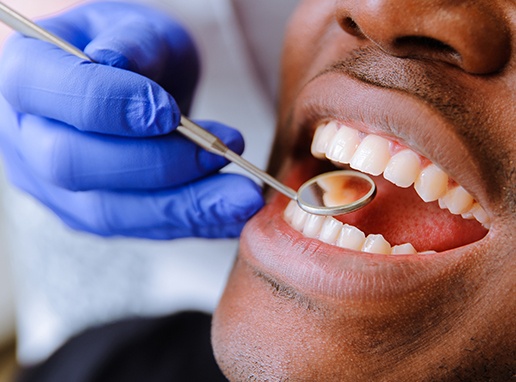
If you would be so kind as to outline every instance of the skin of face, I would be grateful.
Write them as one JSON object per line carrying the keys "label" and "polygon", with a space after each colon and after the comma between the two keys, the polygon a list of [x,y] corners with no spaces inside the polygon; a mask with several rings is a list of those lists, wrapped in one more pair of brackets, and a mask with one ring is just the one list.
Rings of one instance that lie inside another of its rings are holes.
{"label": "skin of face", "polygon": [[345,250],[308,238],[285,223],[282,215],[288,200],[270,191],[268,205],[249,222],[242,235],[240,252],[213,323],[213,344],[217,361],[230,381],[510,381],[516,374],[516,300],[515,296],[516,168],[516,3],[512,0],[427,0],[419,2],[404,0],[307,0],[301,1],[288,26],[282,66],[282,82],[277,133],[270,171],[293,188],[327,168],[329,162],[313,159],[309,148],[316,126],[322,121],[339,120],[361,131],[376,134],[403,145],[438,165],[480,203],[492,221],[488,232],[457,219],[453,237],[445,243],[438,228],[452,221],[429,204],[408,202],[412,197],[409,191],[392,191],[392,200],[380,196],[357,217],[357,221],[372,215],[385,222],[374,228],[441,247],[437,253],[426,255],[388,256]]}

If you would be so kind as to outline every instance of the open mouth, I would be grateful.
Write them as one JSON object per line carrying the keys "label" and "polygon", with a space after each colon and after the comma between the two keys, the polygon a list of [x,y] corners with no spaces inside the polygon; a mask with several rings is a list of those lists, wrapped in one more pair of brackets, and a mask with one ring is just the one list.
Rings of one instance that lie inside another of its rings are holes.
{"label": "open mouth", "polygon": [[284,212],[284,219],[296,230],[306,237],[316,239],[331,245],[356,251],[389,255],[431,254],[451,249],[477,241],[485,236],[490,226],[488,215],[474,198],[434,163],[401,144],[374,134],[365,133],[334,120],[330,120],[319,124],[315,132],[311,147],[312,155],[316,158],[330,161],[336,166],[342,168],[350,167],[373,176],[378,188],[378,195],[370,205],[357,212],[337,217],[326,217],[309,214],[300,209],[295,202],[290,202]]}
{"label": "open mouth", "polygon": [[452,272],[460,272],[464,265],[485,253],[492,236],[487,234],[496,228],[485,181],[477,157],[464,141],[455,126],[426,104],[405,94],[371,87],[346,76],[328,74],[317,78],[306,84],[297,95],[291,114],[283,116],[284,126],[278,141],[283,143],[279,150],[277,177],[294,190],[310,178],[323,172],[349,167],[371,175],[377,186],[377,194],[372,202],[358,211],[335,217],[321,217],[304,212],[280,193],[272,193],[267,204],[245,227],[241,235],[239,257],[265,280],[274,280],[272,284],[292,288],[295,294],[317,299],[334,298],[355,300],[392,298],[428,284],[437,285]]}

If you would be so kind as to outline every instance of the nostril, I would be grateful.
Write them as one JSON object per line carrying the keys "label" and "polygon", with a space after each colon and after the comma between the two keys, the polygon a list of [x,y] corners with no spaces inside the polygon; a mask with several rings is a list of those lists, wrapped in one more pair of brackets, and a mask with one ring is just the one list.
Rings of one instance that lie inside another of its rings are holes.
{"label": "nostril", "polygon": [[339,26],[349,36],[375,44],[386,53],[393,56],[445,63],[455,66],[469,74],[484,75],[499,72],[510,62],[512,50],[511,18],[502,7],[498,6],[496,1],[473,1],[432,0],[417,2],[406,0],[334,0],[337,4],[335,16]]}
{"label": "nostril", "polygon": [[358,25],[357,24],[351,17],[345,17],[340,19],[339,18],[339,23],[342,29],[349,34],[360,38],[364,38],[365,36]]}
{"label": "nostril", "polygon": [[395,39],[393,43],[394,50],[401,55],[408,57],[428,58],[433,59],[439,59],[456,65],[461,63],[462,58],[459,52],[451,46],[436,39],[424,36],[403,36]]}
{"label": "nostril", "polygon": [[441,52],[449,54],[458,54],[457,51],[450,46],[436,39],[423,36],[403,36],[395,39],[394,44],[396,48],[403,48],[407,47],[411,49],[417,48],[424,49],[437,52]]}

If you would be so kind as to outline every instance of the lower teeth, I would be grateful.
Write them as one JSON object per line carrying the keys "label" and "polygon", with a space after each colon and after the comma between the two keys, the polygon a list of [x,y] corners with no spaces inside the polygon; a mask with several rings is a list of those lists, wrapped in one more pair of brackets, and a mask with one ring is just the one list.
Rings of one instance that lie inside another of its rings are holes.
{"label": "lower teeth", "polygon": [[[290,201],[284,213],[284,218],[293,228],[302,233],[307,237],[317,239],[325,243],[347,249],[371,253],[381,254],[404,255],[416,254],[418,253],[410,243],[392,246],[379,234],[371,234],[367,236],[359,229],[348,224],[344,224],[332,217],[326,217],[309,214],[301,209],[295,201]],[[418,254],[428,254],[435,253],[435,251],[425,251]]]}

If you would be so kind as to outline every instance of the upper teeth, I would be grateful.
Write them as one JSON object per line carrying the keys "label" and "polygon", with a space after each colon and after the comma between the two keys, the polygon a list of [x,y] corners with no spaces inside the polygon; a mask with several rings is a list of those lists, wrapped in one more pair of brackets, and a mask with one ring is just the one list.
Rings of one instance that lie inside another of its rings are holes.
{"label": "upper teeth", "polygon": [[475,219],[489,229],[490,223],[489,218],[483,209],[468,192],[451,180],[439,167],[412,151],[377,135],[365,134],[346,126],[338,122],[332,121],[321,125],[317,128],[312,144],[312,154],[316,157],[322,158],[326,157],[334,162],[348,164],[355,169],[373,175],[379,175],[383,173],[384,178],[396,185],[405,188],[413,185],[419,196],[426,202],[438,201],[441,208],[446,208],[453,214],[459,214],[468,219]]}

